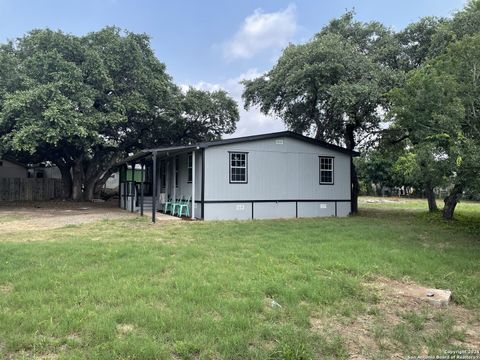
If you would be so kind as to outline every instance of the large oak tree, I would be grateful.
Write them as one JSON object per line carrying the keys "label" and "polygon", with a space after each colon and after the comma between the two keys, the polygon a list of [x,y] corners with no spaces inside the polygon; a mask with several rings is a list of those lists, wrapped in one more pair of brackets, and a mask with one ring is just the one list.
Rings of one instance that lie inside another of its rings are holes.
{"label": "large oak tree", "polygon": [[395,125],[405,130],[410,145],[415,149],[429,149],[430,158],[428,162],[437,174],[437,179],[445,177],[452,186],[449,194],[444,201],[443,217],[448,220],[453,218],[455,207],[466,189],[478,189],[480,181],[480,100],[480,35],[465,36],[462,40],[450,45],[446,53],[430,61],[418,69],[409,73],[408,78],[403,87],[392,91],[393,111],[395,118]]}
{"label": "large oak tree", "polygon": [[[265,115],[272,113],[280,117],[291,130],[301,133],[313,134],[315,138],[344,145],[351,150],[357,149],[360,140],[378,131],[383,117],[383,111],[387,105],[385,94],[398,80],[395,68],[398,57],[398,48],[392,32],[377,22],[363,23],[354,20],[353,13],[349,12],[342,17],[333,21],[310,41],[304,44],[288,46],[273,68],[262,76],[256,79],[244,81],[245,89],[243,95],[246,108],[257,105]],[[352,176],[353,192],[353,200],[352,212],[356,212],[359,184],[354,166]]]}
{"label": "large oak tree", "polygon": [[[49,30],[36,30],[17,40],[0,47],[0,73],[5,75],[0,78],[0,138],[2,151],[28,153],[38,159],[51,161],[59,167],[64,181],[66,196],[78,200],[92,198],[96,187],[109,177],[117,161],[134,151],[144,148],[180,142],[204,140],[234,131],[238,116],[237,104],[223,92],[211,93],[191,90],[183,94],[165,71],[165,65],[158,60],[152,50],[147,35],[124,32],[117,28],[110,27],[79,37]],[[191,99],[196,95],[197,100],[193,105]]]}

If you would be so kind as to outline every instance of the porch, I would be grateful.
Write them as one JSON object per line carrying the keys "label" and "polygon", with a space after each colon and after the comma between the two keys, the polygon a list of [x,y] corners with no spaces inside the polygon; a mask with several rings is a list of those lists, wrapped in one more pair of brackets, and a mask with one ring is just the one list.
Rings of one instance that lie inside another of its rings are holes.
{"label": "porch", "polygon": [[[182,218],[203,219],[203,190],[203,151],[194,146],[182,146],[173,148],[148,150],[130,157],[120,166],[119,193],[119,207],[130,212],[138,212],[143,217],[146,213],[151,214],[152,222],[156,222],[158,217],[181,215]],[[180,206],[170,206],[182,202],[181,213]]]}

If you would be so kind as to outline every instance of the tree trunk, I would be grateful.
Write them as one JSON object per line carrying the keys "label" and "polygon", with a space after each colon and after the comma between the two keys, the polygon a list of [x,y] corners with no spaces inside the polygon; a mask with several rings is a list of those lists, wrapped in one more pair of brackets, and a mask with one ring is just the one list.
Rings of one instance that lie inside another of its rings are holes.
{"label": "tree trunk", "polygon": [[[360,191],[360,186],[356,168],[353,162],[353,158],[350,158],[351,163],[350,168],[351,166],[351,213],[354,214],[358,213],[358,198]],[[345,139],[347,149],[353,151],[355,147],[355,128],[353,124],[349,124],[346,126]]]}
{"label": "tree trunk", "polygon": [[84,200],[87,201],[91,201],[94,199],[95,191],[95,187],[96,181],[92,180],[89,181],[85,183]]}
{"label": "tree trunk", "polygon": [[81,159],[77,159],[74,161],[73,170],[73,176],[72,195],[72,199],[76,201],[80,201],[83,200],[83,182],[84,176],[83,163]]}
{"label": "tree trunk", "polygon": [[116,168],[114,167],[112,167],[106,171],[96,182],[95,187],[95,193],[101,193],[102,190],[110,176],[115,173]]}
{"label": "tree trunk", "polygon": [[113,172],[112,168],[107,169],[105,172],[100,165],[93,162],[91,162],[88,167],[86,173],[84,180],[84,198],[86,201],[90,201],[94,199],[96,193],[100,192],[100,187],[105,183],[108,178]]}
{"label": "tree trunk", "polygon": [[443,218],[447,220],[452,220],[454,215],[455,208],[463,193],[463,186],[456,184],[450,193],[444,200]]}
{"label": "tree trunk", "polygon": [[430,184],[426,184],[425,187],[425,193],[427,198],[428,204],[429,212],[436,212],[438,209],[436,202],[435,195],[433,188]]}
{"label": "tree trunk", "polygon": [[72,195],[72,178],[70,170],[71,170],[71,167],[66,165],[60,165],[56,164],[59,169],[62,177],[63,193],[63,198],[66,199],[70,199]]}

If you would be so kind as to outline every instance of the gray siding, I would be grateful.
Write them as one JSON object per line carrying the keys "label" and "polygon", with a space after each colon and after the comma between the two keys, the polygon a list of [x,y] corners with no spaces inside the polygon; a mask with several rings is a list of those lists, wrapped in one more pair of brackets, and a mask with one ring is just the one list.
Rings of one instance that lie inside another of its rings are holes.
{"label": "gray siding", "polygon": [[337,205],[337,216],[348,216],[351,211],[351,203],[349,202],[338,202]]}
{"label": "gray siding", "polygon": [[[240,215],[235,203],[221,204],[220,201],[238,201],[238,204],[255,201],[265,201],[254,203],[254,218],[296,217],[298,210],[298,217],[315,216],[335,216],[335,202],[325,202],[325,208],[320,200],[350,200],[350,156],[339,152],[287,137],[282,138],[261,140],[211,147],[205,150],[205,219],[232,218],[245,218],[248,211]],[[248,152],[248,184],[229,184],[229,155],[231,151]],[[319,185],[319,156],[334,156],[334,185]],[[346,216],[350,211],[350,202],[337,202],[337,216]],[[301,202],[295,203],[299,200],[311,200],[308,202]],[[208,204],[208,200],[219,202]]]}
{"label": "gray siding", "polygon": [[212,204],[208,203],[204,205],[205,213],[205,220],[247,220],[252,218],[252,202],[240,202],[238,203],[218,203]]}
{"label": "gray siding", "polygon": [[305,217],[316,217],[335,216],[335,202],[298,202],[298,217],[304,218]]}
{"label": "gray siding", "polygon": [[296,202],[263,202],[259,203],[254,203],[254,219],[263,219],[286,218],[292,218],[296,217]]}

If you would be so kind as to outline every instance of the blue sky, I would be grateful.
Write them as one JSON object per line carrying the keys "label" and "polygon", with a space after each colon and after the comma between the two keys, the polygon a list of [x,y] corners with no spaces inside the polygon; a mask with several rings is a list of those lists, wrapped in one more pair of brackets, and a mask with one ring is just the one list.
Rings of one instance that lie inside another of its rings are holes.
{"label": "blue sky", "polygon": [[[240,97],[242,89],[238,81],[245,78],[252,78],[271,68],[283,48],[290,42],[304,42],[321,29],[331,18],[339,16],[348,9],[355,8],[359,20],[378,20],[398,31],[420,17],[429,15],[448,16],[463,7],[465,0],[354,0],[243,1],[209,1],[97,0],[45,0],[41,1],[11,0],[0,0],[0,42],[20,36],[32,29],[46,27],[80,35],[112,24],[134,32],[143,32],[151,35],[153,47],[159,59],[167,65],[167,70],[177,84],[185,86],[194,86],[209,90],[224,88],[242,105]],[[281,121],[272,117],[264,116],[254,109],[247,112],[241,109],[241,118],[236,135],[246,135],[284,129]]]}

